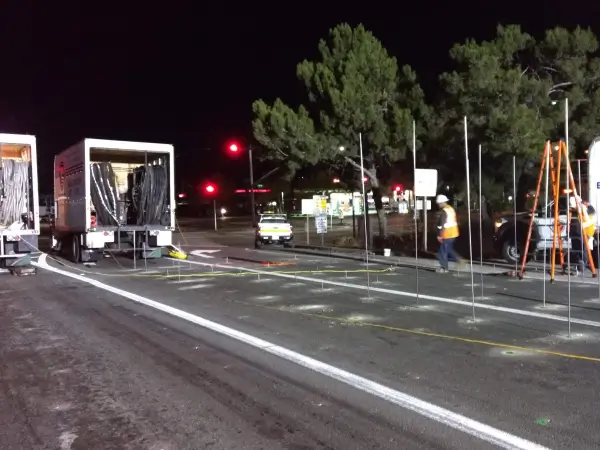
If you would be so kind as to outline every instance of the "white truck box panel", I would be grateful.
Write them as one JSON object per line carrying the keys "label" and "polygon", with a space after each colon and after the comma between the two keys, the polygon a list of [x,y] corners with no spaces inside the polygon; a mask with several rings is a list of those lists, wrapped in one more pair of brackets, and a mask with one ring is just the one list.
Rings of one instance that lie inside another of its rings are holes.
{"label": "white truck box panel", "polygon": [[170,194],[169,203],[171,207],[170,226],[174,228],[175,224],[174,208],[175,204],[174,173],[174,147],[169,144],[164,144],[96,139],[88,138],[62,152],[55,157],[55,199],[57,206],[55,227],[57,231],[82,233],[90,229],[91,205],[91,179],[89,167],[94,161],[94,150],[103,151],[114,151],[115,161],[111,161],[120,185],[124,182],[122,171],[127,167],[140,166],[139,162],[133,164],[118,162],[118,154],[129,155],[135,155],[141,158],[144,153],[156,153],[167,155],[169,162],[169,174]]}
{"label": "white truck box panel", "polygon": [[600,191],[599,187],[600,179],[600,138],[596,138],[591,144],[588,150],[588,200],[591,206],[596,209],[595,219],[596,225],[600,225],[600,215],[599,211],[600,205]]}
{"label": "white truck box panel", "polygon": [[32,202],[34,226],[34,229],[18,230],[10,233],[14,236],[21,235],[40,235],[39,199],[38,184],[37,148],[36,136],[30,135],[13,134],[5,133],[0,133],[0,144],[12,144],[28,146],[30,150],[30,159],[32,179]]}

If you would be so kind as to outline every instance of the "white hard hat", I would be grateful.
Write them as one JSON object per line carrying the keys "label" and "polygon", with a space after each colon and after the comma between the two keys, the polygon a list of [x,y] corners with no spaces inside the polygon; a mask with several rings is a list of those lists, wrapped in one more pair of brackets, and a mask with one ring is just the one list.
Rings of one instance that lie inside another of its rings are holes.
{"label": "white hard hat", "polygon": [[445,195],[441,194],[436,197],[436,203],[438,204],[445,203],[449,202],[449,200]]}
{"label": "white hard hat", "polygon": [[571,197],[570,196],[569,203],[570,208],[574,209],[578,206],[577,205],[575,197]]}

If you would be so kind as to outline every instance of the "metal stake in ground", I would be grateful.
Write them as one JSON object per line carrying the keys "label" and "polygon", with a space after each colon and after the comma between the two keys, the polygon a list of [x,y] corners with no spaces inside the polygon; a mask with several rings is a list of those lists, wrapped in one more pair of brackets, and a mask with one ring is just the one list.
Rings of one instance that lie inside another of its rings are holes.
{"label": "metal stake in ground", "polygon": [[516,199],[516,156],[513,156],[513,193],[512,197],[513,205],[513,220],[514,236],[515,268],[515,276],[517,276],[518,271],[519,253],[519,249],[517,237],[517,222]]}
{"label": "metal stake in ground", "polygon": [[[597,226],[597,260],[600,265],[600,227]],[[596,193],[595,206],[595,210],[596,218],[599,213],[598,210],[598,198],[599,196],[597,191]],[[598,284],[598,298],[600,301],[600,274],[597,278]]]}
{"label": "metal stake in ground", "polygon": [[472,236],[470,198],[470,170],[469,166],[468,143],[467,121],[467,117],[464,115],[464,129],[465,151],[466,174],[467,190],[468,218],[469,251],[470,263],[471,280],[472,302],[472,314],[473,322],[475,322],[475,303],[474,280],[473,267]]}
{"label": "metal stake in ground", "polygon": [[484,205],[482,203],[482,148],[481,143],[478,148],[478,161],[479,165],[478,169],[479,175],[479,182],[478,180],[479,188],[479,233],[480,255],[480,273],[481,295],[481,300],[483,300],[484,294],[483,269],[483,215],[482,213]]}
{"label": "metal stake in ground", "polygon": [[365,235],[365,253],[367,273],[367,282],[368,294],[370,297],[370,283],[369,264],[368,243],[369,239],[368,236],[369,230],[367,230],[367,222],[368,206],[367,199],[365,191],[365,177],[363,157],[362,136],[361,132],[359,135],[360,162],[361,170],[361,176],[362,192],[364,201],[363,210],[364,225]]}
{"label": "metal stake in ground", "polygon": [[[569,198],[570,188],[569,184],[570,180],[569,143],[569,125],[568,98],[565,98],[565,160],[565,169],[566,175],[565,179],[567,208],[569,208]],[[566,223],[567,231],[567,242],[568,246],[567,251],[567,266],[568,288],[568,336],[571,337],[571,263],[570,258],[572,246],[570,236],[570,224]],[[583,233],[581,237],[583,240]],[[566,217],[569,217],[568,213]]]}
{"label": "metal stake in ground", "polygon": [[413,199],[414,207],[413,212],[415,248],[415,259],[416,281],[416,298],[417,306],[419,303],[419,276],[418,253],[418,232],[416,196],[414,195],[415,191],[416,181],[416,123],[417,122],[413,121],[413,186]]}
{"label": "metal stake in ground", "polygon": [[[551,144],[549,140],[547,143],[547,150],[545,178],[545,196],[544,211],[545,209],[544,218],[544,223],[547,224],[548,222],[548,214],[549,176],[549,171],[551,152]],[[546,245],[544,245],[543,254],[543,270],[544,274],[543,281],[543,306],[545,309],[546,303],[546,282],[547,268],[546,270],[547,258]],[[554,235],[552,239],[557,239]]]}

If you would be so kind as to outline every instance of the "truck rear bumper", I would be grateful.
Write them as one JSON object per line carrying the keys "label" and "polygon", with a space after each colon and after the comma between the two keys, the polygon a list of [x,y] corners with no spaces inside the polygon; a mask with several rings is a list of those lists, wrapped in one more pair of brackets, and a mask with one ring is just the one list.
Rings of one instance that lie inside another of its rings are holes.
{"label": "truck rear bumper", "polygon": [[280,244],[291,242],[293,239],[293,235],[275,235],[271,236],[257,236],[257,240],[263,243],[267,244],[282,243]]}

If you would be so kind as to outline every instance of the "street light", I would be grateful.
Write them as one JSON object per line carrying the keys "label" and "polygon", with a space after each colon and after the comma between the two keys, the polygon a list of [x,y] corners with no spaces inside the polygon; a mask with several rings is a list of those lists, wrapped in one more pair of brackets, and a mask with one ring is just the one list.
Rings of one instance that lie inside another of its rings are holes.
{"label": "street light", "polygon": [[333,183],[340,183],[340,179],[338,178],[334,178],[333,181]]}
{"label": "street light", "polygon": [[[253,166],[252,149],[251,145],[248,145],[249,168],[250,182],[250,192],[251,206],[252,220],[252,224],[255,225],[256,221],[255,200],[254,177],[253,170]],[[234,154],[238,154],[240,147],[237,143],[233,142],[228,147],[229,151]]]}

